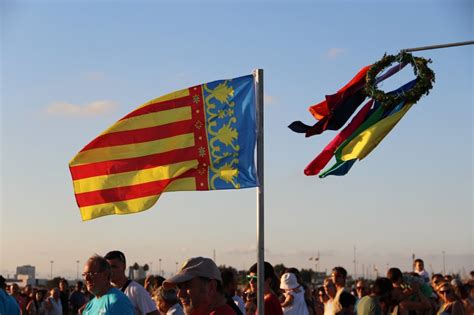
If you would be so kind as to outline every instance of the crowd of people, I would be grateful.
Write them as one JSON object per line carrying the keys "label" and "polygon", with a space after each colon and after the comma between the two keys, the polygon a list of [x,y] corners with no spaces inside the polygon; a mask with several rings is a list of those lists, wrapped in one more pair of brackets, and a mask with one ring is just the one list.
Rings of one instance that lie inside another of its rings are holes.
{"label": "crowd of people", "polygon": [[[160,276],[147,275],[143,286],[125,275],[126,257],[121,251],[112,251],[103,256],[94,255],[86,261],[82,275],[85,282],[79,281],[71,289],[66,279],[60,279],[58,286],[48,290],[27,285],[21,289],[15,282],[7,287],[5,279],[0,275],[0,315],[78,315],[96,315],[100,314],[121,315],[145,314],[150,315],[170,314],[215,315],[257,315],[257,281],[259,277],[257,264],[251,266],[243,283],[233,268],[223,266],[219,268],[211,258],[197,257],[187,259],[175,275],[167,279]],[[448,315],[474,315],[474,270],[470,278],[463,281],[454,276],[438,274],[428,275],[420,258],[414,261],[414,271],[404,273],[398,268],[390,268],[385,277],[379,277],[373,281],[358,279],[349,286],[347,270],[339,266],[333,268],[330,276],[319,285],[304,282],[297,268],[285,268],[278,276],[269,262],[264,262],[263,286],[265,315],[386,315]]]}

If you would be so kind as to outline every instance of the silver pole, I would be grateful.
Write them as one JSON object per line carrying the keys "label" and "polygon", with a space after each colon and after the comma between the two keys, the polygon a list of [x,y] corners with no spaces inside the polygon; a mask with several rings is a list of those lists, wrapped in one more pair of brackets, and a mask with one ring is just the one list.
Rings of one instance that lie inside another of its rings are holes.
{"label": "silver pole", "polygon": [[257,141],[257,174],[258,178],[257,197],[257,241],[258,245],[257,258],[257,277],[257,302],[258,314],[264,314],[264,234],[264,111],[263,107],[264,101],[263,82],[264,84],[263,69],[254,70],[256,99]]}
{"label": "silver pole", "polygon": [[357,278],[356,263],[357,265],[356,260],[356,247],[354,244],[353,248],[354,252],[354,261],[353,259],[354,266],[354,280],[358,279]]}
{"label": "silver pole", "polygon": [[445,260],[445,251],[442,251],[443,259],[443,275],[446,275]]}
{"label": "silver pole", "polygon": [[464,42],[460,42],[452,43],[437,45],[427,46],[412,48],[402,49],[401,52],[411,52],[416,51],[427,50],[443,48],[459,46],[468,45],[473,45],[474,43],[474,41],[466,41]]}
{"label": "silver pole", "polygon": [[54,262],[52,259],[50,262],[51,266],[50,271],[50,279],[53,279],[53,266]]}

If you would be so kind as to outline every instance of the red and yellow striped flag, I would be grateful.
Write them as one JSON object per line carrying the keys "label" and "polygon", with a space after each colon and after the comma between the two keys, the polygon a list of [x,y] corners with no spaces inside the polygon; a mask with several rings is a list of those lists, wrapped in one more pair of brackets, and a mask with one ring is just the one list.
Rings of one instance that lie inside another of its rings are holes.
{"label": "red and yellow striped flag", "polygon": [[255,113],[255,93],[253,75],[248,75],[240,78],[216,81],[177,91],[155,99],[146,103],[121,119],[82,149],[69,163],[76,198],[83,220],[90,220],[104,215],[133,213],[145,210],[155,204],[162,192],[245,188],[257,186],[254,156],[256,136]]}

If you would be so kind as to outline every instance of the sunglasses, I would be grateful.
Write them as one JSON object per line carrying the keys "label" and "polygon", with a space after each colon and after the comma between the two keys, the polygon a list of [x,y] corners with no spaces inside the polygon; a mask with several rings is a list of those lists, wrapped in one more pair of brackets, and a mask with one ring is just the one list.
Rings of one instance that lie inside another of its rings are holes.
{"label": "sunglasses", "polygon": [[361,290],[365,288],[363,287],[356,287],[357,290]]}
{"label": "sunglasses", "polygon": [[92,277],[90,278],[94,277],[99,274],[103,272],[104,271],[101,271],[97,272],[86,272],[82,273],[82,277],[85,279],[87,277]]}
{"label": "sunglasses", "polygon": [[255,275],[247,275],[246,277],[249,282],[253,282],[251,281],[256,280],[259,278]]}

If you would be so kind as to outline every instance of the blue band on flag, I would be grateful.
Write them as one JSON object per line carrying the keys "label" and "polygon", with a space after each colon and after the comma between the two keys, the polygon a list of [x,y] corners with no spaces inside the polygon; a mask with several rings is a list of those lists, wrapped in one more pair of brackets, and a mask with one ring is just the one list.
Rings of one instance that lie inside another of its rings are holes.
{"label": "blue band on flag", "polygon": [[229,189],[255,187],[257,183],[255,163],[256,121],[255,89],[253,76],[249,75],[229,80],[221,80],[208,83],[203,85],[203,93],[205,105],[206,124],[211,164],[209,171],[209,189]]}

